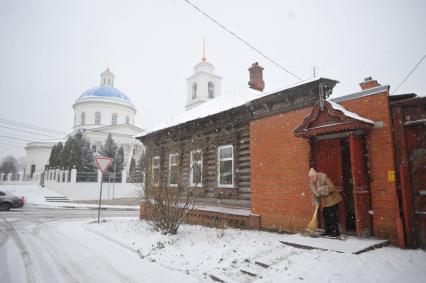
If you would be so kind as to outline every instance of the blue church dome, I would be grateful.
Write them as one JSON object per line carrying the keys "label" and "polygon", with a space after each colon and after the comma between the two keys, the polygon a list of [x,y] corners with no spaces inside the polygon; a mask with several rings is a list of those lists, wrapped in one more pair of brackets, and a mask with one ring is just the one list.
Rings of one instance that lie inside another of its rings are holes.
{"label": "blue church dome", "polygon": [[106,85],[103,85],[89,89],[82,94],[79,98],[99,97],[108,98],[113,98],[125,101],[131,103],[130,99],[121,91],[111,86]]}

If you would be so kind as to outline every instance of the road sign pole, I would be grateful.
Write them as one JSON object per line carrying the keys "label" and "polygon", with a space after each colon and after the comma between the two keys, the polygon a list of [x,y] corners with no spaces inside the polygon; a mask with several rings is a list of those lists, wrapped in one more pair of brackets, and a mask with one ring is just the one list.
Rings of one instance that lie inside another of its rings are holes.
{"label": "road sign pole", "polygon": [[98,213],[98,225],[100,221],[100,213],[101,207],[102,193],[103,177],[105,173],[111,164],[112,162],[112,158],[104,157],[99,157],[95,159],[98,166],[102,174],[101,173],[100,192],[99,200]]}
{"label": "road sign pole", "polygon": [[98,210],[98,225],[100,222],[100,215],[101,205],[102,191],[103,177],[103,173],[101,176],[100,191],[99,203]]}

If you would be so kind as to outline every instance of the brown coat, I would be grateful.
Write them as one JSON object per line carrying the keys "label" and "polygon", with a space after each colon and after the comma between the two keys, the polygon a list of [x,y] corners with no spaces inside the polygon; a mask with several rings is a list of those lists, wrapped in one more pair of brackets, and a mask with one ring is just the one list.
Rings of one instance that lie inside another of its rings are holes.
{"label": "brown coat", "polygon": [[[315,186],[311,186],[311,189],[314,195],[320,197],[320,203],[323,208],[332,206],[338,203],[343,199],[341,195],[330,179],[329,179],[325,173],[318,172],[318,178],[315,184]],[[327,195],[320,195],[320,191],[321,189],[325,190],[329,190]]]}

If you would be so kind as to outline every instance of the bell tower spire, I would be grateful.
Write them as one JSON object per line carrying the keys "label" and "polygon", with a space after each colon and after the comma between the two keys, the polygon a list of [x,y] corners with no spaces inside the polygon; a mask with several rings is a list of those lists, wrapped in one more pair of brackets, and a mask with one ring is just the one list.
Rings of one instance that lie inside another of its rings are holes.
{"label": "bell tower spire", "polygon": [[205,46],[205,38],[203,38],[203,54],[202,61],[205,62],[207,61],[206,57]]}

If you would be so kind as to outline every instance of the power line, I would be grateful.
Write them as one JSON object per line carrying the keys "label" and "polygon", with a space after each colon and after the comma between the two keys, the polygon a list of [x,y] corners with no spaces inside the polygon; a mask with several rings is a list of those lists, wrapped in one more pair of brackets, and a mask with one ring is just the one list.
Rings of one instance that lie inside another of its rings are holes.
{"label": "power line", "polygon": [[[19,141],[15,141],[12,143],[20,146],[24,146],[28,143],[27,142]],[[11,142],[10,139],[5,139],[7,138],[0,137],[0,142]]]}
{"label": "power line", "polygon": [[46,135],[44,134],[33,132],[20,129],[9,127],[1,125],[0,126],[0,127],[5,128],[16,131],[28,133],[38,135],[57,139],[58,137]]}
{"label": "power line", "polygon": [[250,48],[259,54],[278,67],[282,69],[289,74],[294,77],[301,81],[303,80],[298,76],[293,73],[286,68],[281,65],[271,58],[258,49],[248,42],[227,28],[212,17],[202,10],[197,6],[188,0],[184,0],[184,1],[202,14],[213,22],[224,30],[226,31]]}
{"label": "power line", "polygon": [[2,118],[0,118],[0,122],[13,125],[36,130],[46,132],[57,135],[66,135],[67,133],[50,129],[34,125],[15,121]]}
{"label": "power line", "polygon": [[12,146],[12,147],[21,148],[21,149],[25,147],[23,146],[19,146],[7,143],[0,142],[1,145]]}
{"label": "power line", "polygon": [[23,139],[13,137],[1,135],[0,136],[1,137],[10,139],[23,141],[30,142],[35,142],[35,141]]}
{"label": "power line", "polygon": [[392,94],[396,92],[404,83],[412,74],[423,61],[426,57],[426,52],[423,56],[417,63],[414,67],[402,81],[398,86],[392,93]]}

